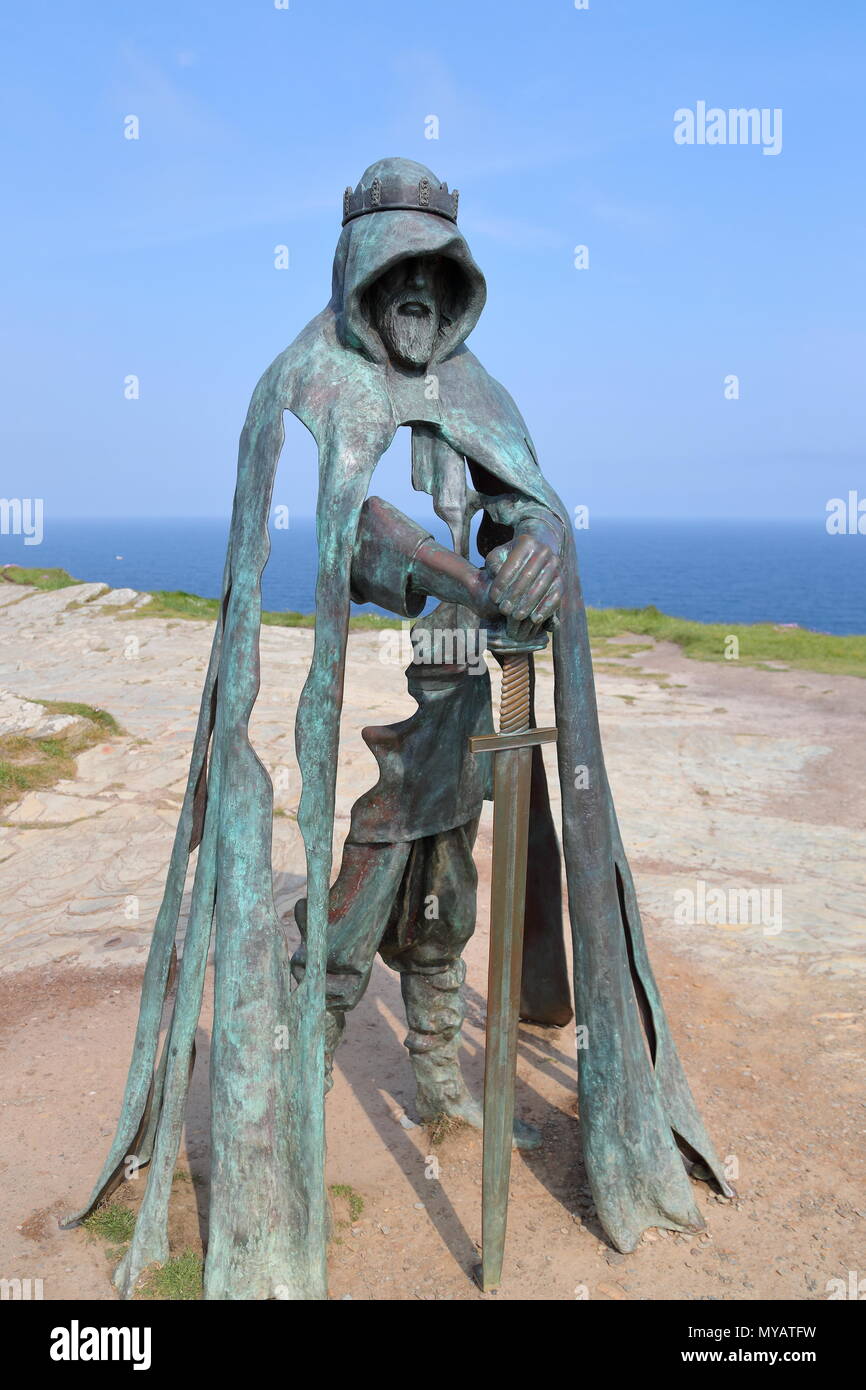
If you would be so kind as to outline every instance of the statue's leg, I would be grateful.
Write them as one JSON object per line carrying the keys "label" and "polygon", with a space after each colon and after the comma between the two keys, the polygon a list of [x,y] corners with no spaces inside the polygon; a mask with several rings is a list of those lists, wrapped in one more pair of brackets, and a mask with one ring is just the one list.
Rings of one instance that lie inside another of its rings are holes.
{"label": "statue's leg", "polygon": [[429,970],[418,969],[409,960],[402,965],[400,975],[408,1028],[405,1044],[410,1056],[417,1087],[416,1104],[421,1120],[431,1123],[442,1117],[460,1119],[478,1129],[482,1126],[483,1116],[480,1104],[469,1092],[462,1074],[459,1059],[461,1028],[466,1014],[461,989],[465,975],[465,963],[459,958],[451,964]]}
{"label": "statue's leg", "polygon": [[[466,1087],[459,1060],[462,1025],[466,1014],[462,990],[466,969],[461,953],[474,930],[477,876],[471,851],[478,825],[474,823],[413,842],[400,892],[379,951],[388,964],[399,971],[409,1030],[405,1040],[417,1084],[417,1110],[426,1123],[444,1117],[462,1121],[478,1129],[483,1127],[483,1108]],[[542,1140],[536,1128],[515,1119],[514,1136],[518,1147],[536,1148]]]}
{"label": "statue's leg", "polygon": [[[392,911],[411,849],[411,843],[377,844],[346,842],[340,872],[330,892],[326,986],[325,1053],[325,1092],[332,1088],[334,1054],[344,1033],[346,1013],[358,1003],[366,989],[378,947]],[[292,958],[292,973],[299,984],[304,978],[306,957],[303,940]],[[295,904],[295,918],[303,939],[306,927],[306,899]]]}

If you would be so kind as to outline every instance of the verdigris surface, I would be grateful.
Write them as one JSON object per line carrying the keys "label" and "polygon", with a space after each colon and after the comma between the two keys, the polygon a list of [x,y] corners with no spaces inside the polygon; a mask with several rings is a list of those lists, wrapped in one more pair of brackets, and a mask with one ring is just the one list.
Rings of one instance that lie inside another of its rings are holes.
{"label": "verdigris surface", "polygon": [[[563,1024],[572,1015],[561,924],[560,867],[564,864],[574,955],[574,1013],[589,1042],[579,1055],[580,1128],[586,1165],[600,1220],[618,1249],[632,1250],[645,1227],[702,1228],[688,1173],[698,1163],[730,1192],[689,1090],[648,961],[641,921],[604,769],[586,625],[568,510],[548,485],[515,402],[464,345],[483,308],[486,284],[456,224],[458,198],[419,163],[391,158],[372,165],[345,198],[330,303],[262,375],[243,428],[221,611],[211,653],[185,798],[145,976],[140,1017],[117,1136],[81,1220],[123,1177],[131,1155],[148,1169],[144,1199],[116,1282],[128,1295],[145,1266],[168,1256],[168,1203],[182,1127],[209,946],[216,948],[212,1054],[212,1171],[204,1295],[211,1299],[325,1298],[324,1092],[346,1015],[363,992],[377,951],[400,973],[422,1116],[445,1112],[479,1124],[480,1109],[463,1084],[458,1061],[464,945],[475,926],[474,836],[482,800],[490,794],[490,760],[467,753],[469,738],[492,733],[489,682],[478,656],[479,634],[490,622],[527,641],[553,620],[557,750],[562,796],[562,855],[553,826],[540,748],[533,748],[521,1014],[540,1023]],[[247,734],[259,681],[260,581],[268,553],[268,516],[287,409],[313,433],[320,451],[315,651],[297,712],[296,741],[303,786],[299,815],[307,859],[307,895],[297,914],[304,940],[293,961],[274,907],[271,870],[272,786]],[[364,731],[381,770],[378,784],[356,803],[339,873],[331,887],[333,825],[339,725],[350,601],[354,596],[416,619],[409,683],[420,709],[401,725]],[[452,551],[367,491],[375,468],[401,424],[412,431],[413,480],[450,526]],[[176,961],[175,938],[188,863],[198,849],[183,957]],[[165,1043],[158,1058],[160,1018],[176,965],[177,988]],[[480,509],[481,570],[469,560],[469,525]],[[517,1120],[515,1142],[532,1145],[537,1137]],[[441,603],[421,616],[429,595]]]}

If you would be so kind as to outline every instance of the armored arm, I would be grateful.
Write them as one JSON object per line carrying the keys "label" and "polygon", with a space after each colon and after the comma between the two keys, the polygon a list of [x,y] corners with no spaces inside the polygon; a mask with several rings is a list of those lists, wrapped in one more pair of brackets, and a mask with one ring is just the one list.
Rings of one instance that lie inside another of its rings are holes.
{"label": "armored arm", "polygon": [[469,607],[481,617],[494,617],[499,611],[489,596],[491,575],[437,542],[430,533],[381,498],[369,497],[362,507],[351,568],[351,594],[355,602],[372,602],[404,617],[418,617],[430,596]]}

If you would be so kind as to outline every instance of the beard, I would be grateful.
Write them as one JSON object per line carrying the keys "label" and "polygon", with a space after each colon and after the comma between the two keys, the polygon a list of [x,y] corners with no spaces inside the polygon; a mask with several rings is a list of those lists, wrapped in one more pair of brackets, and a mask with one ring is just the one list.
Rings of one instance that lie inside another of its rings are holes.
{"label": "beard", "polygon": [[403,288],[398,293],[387,296],[377,306],[376,320],[380,335],[391,357],[404,365],[417,369],[426,366],[433,354],[439,332],[440,321],[439,308],[435,298],[426,291],[407,290]]}

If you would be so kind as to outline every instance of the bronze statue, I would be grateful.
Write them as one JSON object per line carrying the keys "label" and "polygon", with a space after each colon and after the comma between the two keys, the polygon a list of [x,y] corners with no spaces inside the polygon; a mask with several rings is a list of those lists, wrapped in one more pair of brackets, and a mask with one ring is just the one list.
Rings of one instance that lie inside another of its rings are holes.
{"label": "bronze statue", "polygon": [[[244,427],[223,593],[181,818],[147,969],[135,1048],[117,1137],[85,1213],[122,1179],[128,1154],[148,1166],[147,1188],[118,1284],[128,1294],[145,1265],[167,1257],[167,1200],[178,1149],[209,944],[215,943],[215,1003],[212,1048],[212,1176],[206,1298],[325,1297],[324,1093],[347,1014],[364,992],[377,951],[400,975],[421,1114],[482,1122],[481,1108],[465,1087],[458,1060],[464,947],[476,924],[473,844],[483,800],[491,795],[494,758],[522,809],[512,824],[517,860],[525,856],[525,882],[503,853],[494,863],[494,886],[516,943],[508,964],[514,1011],[535,1022],[562,1026],[572,1013],[564,950],[560,883],[564,865],[573,943],[575,1013],[588,1041],[579,1056],[580,1132],[597,1213],[615,1247],[629,1252],[648,1225],[696,1231],[704,1226],[688,1180],[691,1169],[731,1192],[692,1100],[649,965],[635,894],[608,787],[600,744],[588,639],[568,511],[544,479],[526,425],[506,390],[489,376],[464,343],[485,304],[485,282],[457,226],[457,197],[424,166],[395,157],[372,165],[345,198],[330,303],[274,362],[256,387]],[[296,741],[304,787],[298,815],[307,856],[307,894],[296,913],[304,942],[292,960],[273,903],[271,868],[272,787],[246,733],[259,679],[260,578],[268,555],[268,516],[286,409],[308,425],[320,449],[315,651],[297,712]],[[354,806],[339,873],[331,886],[334,794],[348,621],[352,597],[415,620],[408,683],[419,710],[396,726],[363,730],[379,765],[379,781]],[[368,491],[374,468],[402,424],[412,429],[412,479],[449,526],[452,550]],[[555,734],[533,727],[531,654],[553,634],[557,754],[562,794],[562,854],[550,810],[540,743]],[[190,915],[166,1043],[157,1062],[160,1018],[175,964],[174,941],[187,864],[198,849]],[[499,735],[494,735],[489,677],[475,656],[488,645],[506,672]],[[500,1196],[503,1134],[511,1130],[508,1097],[492,1097],[484,1113],[496,1117]],[[469,559],[469,524],[480,510],[480,570]],[[511,1026],[504,987],[493,1009],[506,1042]],[[537,1144],[538,1134],[516,1121],[515,1142]]]}

